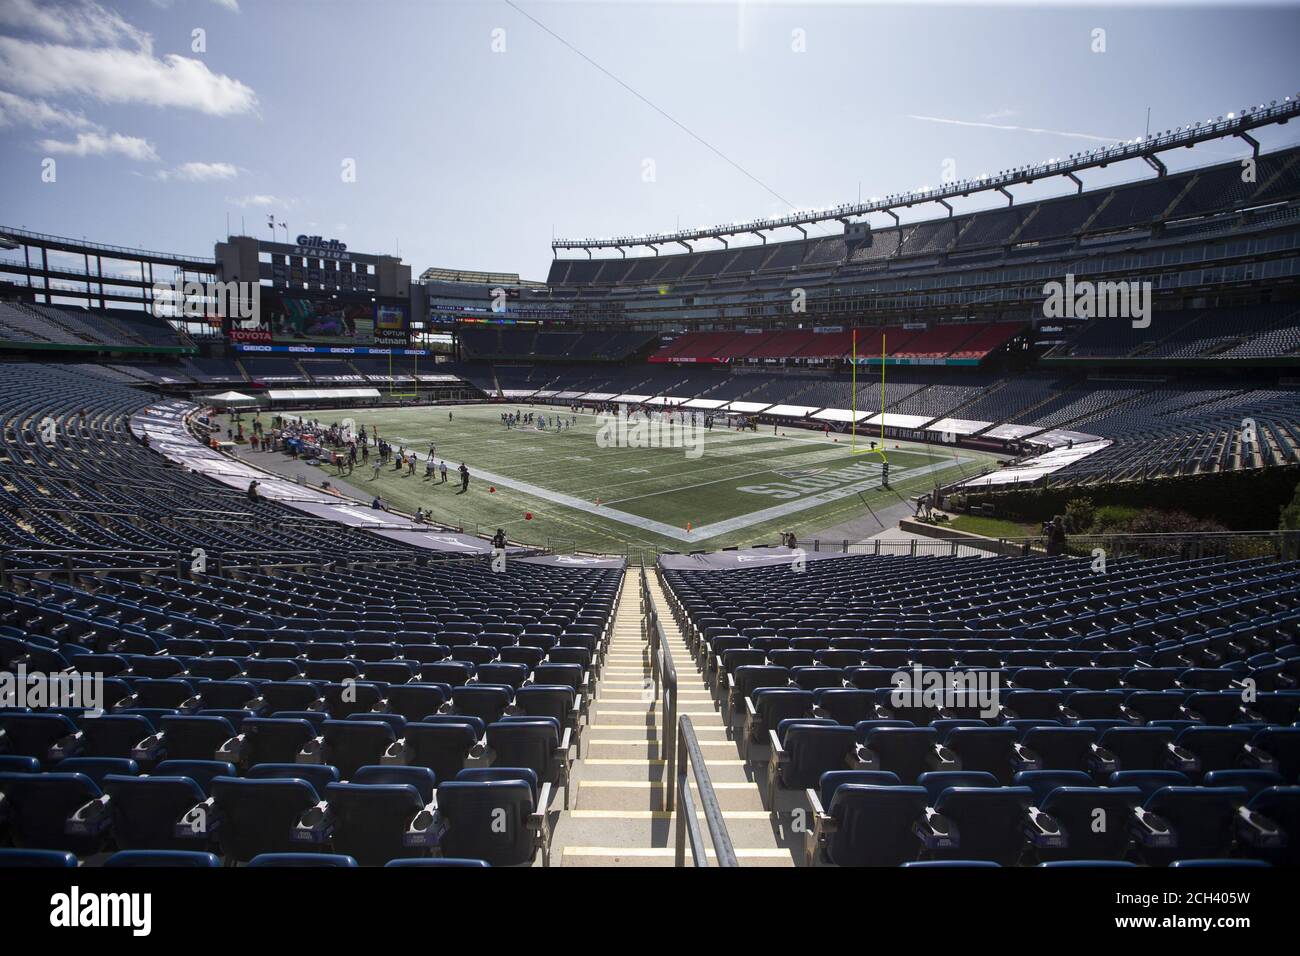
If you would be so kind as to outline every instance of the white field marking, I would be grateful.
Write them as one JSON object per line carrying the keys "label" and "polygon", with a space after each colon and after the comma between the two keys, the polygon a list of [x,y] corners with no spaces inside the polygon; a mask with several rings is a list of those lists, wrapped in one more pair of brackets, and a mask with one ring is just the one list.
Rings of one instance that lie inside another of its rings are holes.
{"label": "white field marking", "polygon": [[[594,511],[587,500],[539,488],[526,483],[503,478],[480,470],[475,476],[507,487],[511,487],[570,508],[612,521],[682,541],[699,541],[723,532],[718,530],[730,525],[739,530],[764,520],[769,516],[772,520],[825,502],[847,497],[859,489],[846,487],[825,492],[813,499],[798,499],[778,505],[764,511],[736,517],[712,525],[702,526],[689,533],[671,526],[602,506],[599,511]],[[844,445],[828,445],[824,438],[809,437],[805,438],[783,435],[777,439],[767,436],[741,435],[720,432],[709,434],[713,445],[720,439],[732,448],[725,449],[727,456],[745,446],[744,451],[752,452],[764,447],[773,448],[787,446],[789,442],[820,446],[825,452],[802,455],[774,456],[771,460],[791,464],[826,452],[843,454]],[[932,471],[971,461],[967,458],[937,458],[927,446],[900,441],[898,451],[928,458],[932,464],[911,469],[894,471],[896,481],[900,486],[908,478],[922,476]],[[535,508],[537,516],[566,527],[607,536],[610,531],[575,519],[575,516],[561,513],[545,513]],[[463,434],[453,438],[439,432],[441,442],[456,442],[458,451],[460,445],[473,445],[477,439]],[[648,546],[653,543],[629,534],[627,543]],[[462,421],[472,425],[486,423],[467,416]],[[847,506],[828,512],[828,517],[853,508]],[[736,464],[751,464],[747,462],[720,463],[712,467],[726,467]],[[427,410],[412,410],[410,414],[425,414]],[[403,438],[385,435],[394,441],[403,442]],[[473,457],[453,453],[453,457]],[[506,519],[513,524],[522,519]],[[599,469],[584,470],[587,475]],[[324,412],[305,412],[306,416]],[[626,449],[611,449],[612,454]],[[571,437],[578,439],[584,437],[578,434]],[[582,475],[574,475],[579,481]],[[735,480],[747,476],[735,476]],[[661,476],[659,480],[672,476]],[[479,441],[501,439],[480,439]],[[765,469],[761,474],[773,469]],[[683,490],[679,487],[670,490]],[[603,487],[612,487],[607,483]]]}
{"label": "white field marking", "polygon": [[[675,485],[671,488],[642,495],[634,495],[612,500],[607,503],[616,503],[718,482],[737,480],[770,473],[779,474],[779,469],[787,465],[793,470],[822,462],[832,462],[852,459],[846,449],[822,449],[790,455],[761,457],[745,460],[727,460],[719,461],[714,457],[715,464],[701,466],[698,459],[689,470],[692,474],[697,475],[717,470],[762,466],[757,470],[729,474],[688,486]],[[681,472],[675,469],[658,475],[651,479],[638,479],[622,482],[601,481],[599,485],[577,489],[579,494],[586,494],[598,490],[607,490],[629,486],[643,486],[648,481],[673,480]],[[930,461],[942,460],[936,456],[912,452],[917,457],[923,457]],[[588,475],[571,475],[576,480],[581,480]],[[563,477],[570,477],[571,473],[565,473]]]}
{"label": "white field marking", "polygon": [[[879,479],[874,475],[808,497],[786,501],[771,507],[698,527],[689,532],[676,526],[602,505],[597,512],[590,501],[525,482],[481,470],[477,474],[479,480],[511,488],[550,502],[681,541],[700,541],[830,503],[868,489]],[[895,481],[931,473],[972,459],[952,459],[893,473]]]}
{"label": "white field marking", "polygon": [[[685,485],[679,485],[656,491],[611,500],[605,503],[613,505],[640,499],[689,490],[714,484],[740,480],[761,475],[770,474],[781,475],[774,467],[766,467],[756,470]],[[833,453],[829,457],[824,451],[777,458],[755,459],[753,463],[775,462],[779,465],[788,462],[793,465],[809,465],[815,462],[826,461],[835,461],[848,456]],[[739,462],[720,464],[712,467],[729,467]],[[693,469],[694,471],[711,469]],[[799,470],[795,467],[788,470]]]}
{"label": "white field marking", "polygon": [[[558,512],[546,512],[535,508],[538,518],[544,518],[558,525],[570,533],[577,533],[584,532],[600,536],[611,537],[610,529],[600,527],[581,520],[576,520],[575,516]],[[703,529],[697,529],[697,532],[678,532],[673,535],[677,540],[687,541],[692,540],[702,540],[697,535]],[[649,546],[654,543],[630,534],[624,544]],[[610,509],[606,517],[614,522],[629,524],[619,517],[624,512],[620,512],[615,509]],[[936,463],[926,469],[931,471],[933,467],[942,467],[949,463],[950,459],[936,459]],[[900,480],[914,473],[923,473],[913,470],[895,472]],[[744,515],[739,518],[727,520],[740,520],[744,523],[739,527],[749,527],[750,522],[746,522]],[[520,519],[502,519],[511,524],[518,524]],[[750,519],[752,523],[763,519],[761,514],[756,518]],[[842,509],[835,509],[832,514],[839,514]],[[506,481],[498,481],[498,484],[507,485]],[[785,511],[784,507],[777,506],[777,510]],[[653,532],[653,528],[646,528],[647,530]],[[635,525],[641,525],[637,521]]]}
{"label": "white field marking", "polygon": [[[737,460],[727,455],[712,455],[715,464],[702,464],[702,459],[697,459],[688,470],[695,476],[728,468],[753,468],[757,466],[771,466],[757,471],[747,471],[721,477],[717,481],[727,481],[731,476],[738,480],[772,471],[780,471],[776,466],[790,466],[790,470],[816,463],[854,459],[845,446],[824,446],[794,454],[774,455]],[[576,488],[575,494],[590,494],[631,485],[633,489],[652,482],[674,479],[681,471],[677,467],[667,470],[659,467],[653,479],[635,479],[628,481],[606,481],[607,472],[599,470],[589,473],[598,484]],[[907,449],[906,454],[933,462],[946,459],[929,451]],[[553,472],[556,477],[574,480],[581,484],[587,475],[573,470],[560,470]],[[778,442],[776,446],[788,450],[791,439]],[[676,463],[676,455],[669,455],[667,462],[660,458],[660,463]],[[636,496],[628,496],[607,502],[630,501]],[[674,485],[670,490],[681,490],[682,485]],[[650,492],[659,495],[665,492]]]}

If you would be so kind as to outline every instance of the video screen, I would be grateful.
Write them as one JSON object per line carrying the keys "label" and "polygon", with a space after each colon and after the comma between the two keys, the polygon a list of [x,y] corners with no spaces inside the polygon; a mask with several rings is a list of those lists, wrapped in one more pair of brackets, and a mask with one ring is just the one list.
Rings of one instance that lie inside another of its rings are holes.
{"label": "video screen", "polygon": [[409,304],[402,302],[385,303],[372,301],[370,296],[311,296],[290,294],[264,286],[261,291],[260,321],[232,326],[229,336],[232,342],[244,344],[309,344],[363,346],[407,346],[410,337]]}

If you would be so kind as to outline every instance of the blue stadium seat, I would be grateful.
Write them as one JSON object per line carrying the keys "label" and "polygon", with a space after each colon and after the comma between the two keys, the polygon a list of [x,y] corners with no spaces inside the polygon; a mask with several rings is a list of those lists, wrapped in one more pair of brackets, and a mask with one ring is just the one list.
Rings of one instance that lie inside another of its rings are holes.
{"label": "blue stadium seat", "polygon": [[959,770],[955,771],[937,771],[922,773],[916,783],[926,790],[930,805],[934,807],[943,791],[955,787],[980,788],[995,788],[1001,785],[997,777],[990,773],[976,770]]}
{"label": "blue stadium seat", "polygon": [[432,770],[440,781],[453,779],[465,766],[467,760],[484,746],[485,727],[479,718],[457,716],[408,724],[400,748],[396,744],[383,759],[403,762]]}
{"label": "blue stadium seat", "polygon": [[77,856],[69,851],[55,850],[0,848],[0,868],[11,867],[74,868],[78,866]]}
{"label": "blue stadium seat", "polygon": [[71,757],[63,760],[56,766],[59,773],[79,773],[87,776],[102,789],[104,778],[111,774],[133,776],[138,775],[140,771],[136,762],[127,758],[113,757]]}
{"label": "blue stadium seat", "polygon": [[295,868],[354,868],[358,866],[357,860],[350,856],[339,854],[315,853],[265,853],[253,857],[248,863],[248,867]]}
{"label": "blue stadium seat", "polygon": [[783,720],[769,734],[771,751],[768,762],[767,798],[769,810],[775,812],[778,788],[801,790],[816,787],[825,773],[846,768],[850,760],[854,759],[858,736],[854,729],[824,718]]}
{"label": "blue stadium seat", "polygon": [[131,867],[151,867],[218,868],[222,865],[220,859],[214,853],[199,851],[167,850],[122,850],[113,854],[104,861],[103,865],[110,868]]}
{"label": "blue stadium seat", "polygon": [[485,770],[463,770],[452,780],[440,783],[437,792],[438,816],[445,829],[438,844],[442,855],[486,860],[492,866],[530,865],[540,851],[544,865],[549,865],[549,829],[545,809],[549,784],[537,784],[536,776],[529,770],[521,768],[489,768]]}
{"label": "blue stadium seat", "polygon": [[904,783],[913,784],[922,773],[929,771],[959,769],[955,756],[940,745],[938,733],[929,727],[906,728],[902,727],[886,727],[866,730],[864,744],[859,750],[858,756],[865,769],[878,769],[896,773]]}
{"label": "blue stadium seat", "polygon": [[1284,866],[1300,866],[1300,786],[1275,786],[1258,791],[1251,796],[1247,805],[1250,814],[1239,826],[1239,835],[1244,853],[1275,865]]}
{"label": "blue stadium seat", "polygon": [[320,802],[316,789],[303,779],[289,778],[247,779],[219,776],[212,781],[211,792],[215,807],[220,815],[221,826],[218,834],[222,853],[227,860],[245,862],[262,853],[295,852],[299,847],[294,838],[295,827],[304,813]]}
{"label": "blue stadium seat", "polygon": [[1124,859],[1132,843],[1131,822],[1134,810],[1143,800],[1142,792],[1136,788],[1063,786],[1053,789],[1038,805],[1039,809],[1051,816],[1065,833],[1064,846],[1040,849],[1040,856],[1049,856],[1060,859]]}
{"label": "blue stadium seat", "polygon": [[492,764],[496,766],[529,768],[542,781],[564,789],[564,808],[569,806],[569,782],[571,766],[570,749],[570,731],[565,729],[562,735],[558,721],[548,717],[507,717],[486,727],[486,740]]}
{"label": "blue stadium seat", "polygon": [[1060,787],[1088,788],[1094,785],[1090,775],[1082,771],[1070,770],[1031,770],[1017,772],[1013,779],[1013,785],[1030,788],[1035,806],[1041,806],[1051,792]]}
{"label": "blue stadium seat", "polygon": [[190,777],[150,775],[142,777],[111,775],[106,778],[103,787],[110,800],[114,839],[119,849],[176,850],[206,850],[220,828],[219,816],[204,805],[209,793]]}
{"label": "blue stadium seat", "polygon": [[362,866],[376,866],[396,857],[427,855],[438,837],[434,808],[428,808],[417,787],[399,783],[371,783],[332,783],[325,788],[325,804],[308,810],[298,824],[296,836],[305,841],[309,833],[315,842],[328,842],[335,852],[354,857]]}
{"label": "blue stadium seat", "polygon": [[1023,787],[973,788],[956,787],[945,790],[934,807],[935,811],[953,824],[956,832],[953,844],[936,850],[939,857],[947,859],[986,859],[1010,866],[1017,863],[1030,844],[1025,831],[1033,826],[1028,811],[1033,792]]}
{"label": "blue stadium seat", "polygon": [[1177,859],[1195,859],[1227,856],[1234,839],[1234,821],[1239,807],[1245,804],[1247,795],[1245,790],[1238,788],[1212,788],[1169,786],[1161,789],[1150,795],[1139,809],[1134,831],[1137,838],[1137,849],[1143,860],[1152,865],[1165,865]]}
{"label": "blue stadium seat", "polygon": [[439,857],[429,858],[401,858],[392,860],[385,864],[385,867],[395,867],[399,868],[414,867],[484,868],[490,865],[486,860],[474,859]]}
{"label": "blue stadium seat", "polygon": [[80,856],[93,855],[104,844],[111,826],[111,817],[100,788],[85,774],[52,772],[39,774],[17,773],[0,773],[0,793],[4,798],[11,838],[15,846],[23,848],[66,850]]}
{"label": "blue stadium seat", "polygon": [[814,806],[814,827],[807,836],[806,866],[824,861],[839,866],[896,866],[919,857],[923,846],[915,831],[916,824],[925,822],[928,796],[924,788],[917,786],[877,786],[847,783],[835,788],[829,807]]}

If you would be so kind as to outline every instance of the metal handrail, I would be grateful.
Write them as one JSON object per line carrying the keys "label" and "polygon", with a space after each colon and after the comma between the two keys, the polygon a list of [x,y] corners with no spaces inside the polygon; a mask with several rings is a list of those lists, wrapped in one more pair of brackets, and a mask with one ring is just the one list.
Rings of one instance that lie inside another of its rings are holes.
{"label": "metal handrail", "polygon": [[665,761],[665,776],[661,796],[663,810],[673,812],[675,802],[675,763],[677,755],[677,693],[678,683],[675,665],[648,584],[646,573],[643,567],[640,573],[643,631],[650,648],[652,676],[661,698],[660,753]]}
{"label": "metal handrail", "polygon": [[685,867],[688,836],[691,850],[691,865],[702,868],[710,865],[688,779],[688,767],[693,775],[718,867],[737,867],[738,861],[692,723],[687,715],[677,715],[677,674],[668,643],[648,583],[646,572],[642,566],[639,577],[643,614],[642,620],[643,632],[650,646],[652,673],[662,696],[661,737],[660,751],[665,761],[664,784],[662,790],[662,808],[672,813],[680,792],[680,804],[677,808],[675,866]]}
{"label": "metal handrail", "polygon": [[677,816],[675,866],[685,867],[685,846],[689,834],[692,862],[695,867],[708,867],[708,861],[687,776],[688,764],[693,771],[701,805],[713,844],[718,867],[738,867],[738,861],[689,716],[683,715],[679,718],[678,745],[679,750],[677,786],[681,793],[681,801]]}

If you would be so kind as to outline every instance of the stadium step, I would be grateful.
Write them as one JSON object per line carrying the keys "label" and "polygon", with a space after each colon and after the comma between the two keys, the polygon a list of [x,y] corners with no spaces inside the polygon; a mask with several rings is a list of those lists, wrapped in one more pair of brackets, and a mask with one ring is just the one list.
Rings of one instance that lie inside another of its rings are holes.
{"label": "stadium step", "polygon": [[[663,810],[664,782],[667,765],[661,749],[662,702],[652,678],[649,647],[642,635],[639,568],[626,573],[610,646],[584,735],[582,757],[577,761],[571,809],[560,814],[553,839],[552,866],[672,866],[675,852],[676,815]],[[690,715],[730,835],[741,866],[793,865],[794,857],[780,839],[772,817],[763,807],[760,791],[725,726],[714,698],[697,672],[685,643],[667,611],[667,598],[653,576],[649,587],[663,620],[678,674],[678,713]]]}

